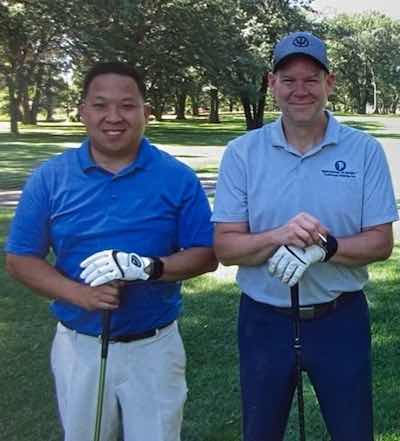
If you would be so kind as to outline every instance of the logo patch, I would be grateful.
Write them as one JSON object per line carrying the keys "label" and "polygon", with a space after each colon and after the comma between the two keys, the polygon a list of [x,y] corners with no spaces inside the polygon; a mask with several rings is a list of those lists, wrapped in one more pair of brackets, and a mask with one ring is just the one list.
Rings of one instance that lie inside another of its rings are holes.
{"label": "logo patch", "polygon": [[310,44],[308,39],[304,36],[297,36],[293,41],[293,45],[297,47],[301,47],[302,48],[310,46],[308,45]]}
{"label": "logo patch", "polygon": [[347,169],[347,165],[345,161],[341,160],[337,160],[333,165],[335,166],[331,169],[322,169],[321,171],[324,176],[334,177],[347,178],[356,178],[358,173],[358,172],[354,171],[350,171]]}
{"label": "logo patch", "polygon": [[131,257],[131,263],[136,266],[136,267],[141,268],[141,262],[136,256],[132,254]]}
{"label": "logo patch", "polygon": [[335,169],[340,172],[345,170],[346,166],[346,163],[345,162],[340,160],[341,161],[336,161],[335,164]]}

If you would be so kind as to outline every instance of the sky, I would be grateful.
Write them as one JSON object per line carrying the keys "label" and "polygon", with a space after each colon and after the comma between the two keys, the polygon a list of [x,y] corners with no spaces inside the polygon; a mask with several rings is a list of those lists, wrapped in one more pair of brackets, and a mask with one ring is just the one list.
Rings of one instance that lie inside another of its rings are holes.
{"label": "sky", "polygon": [[396,19],[400,19],[400,0],[314,0],[312,5],[316,10],[328,15],[338,13],[345,13],[349,14],[363,12],[370,10],[376,10]]}

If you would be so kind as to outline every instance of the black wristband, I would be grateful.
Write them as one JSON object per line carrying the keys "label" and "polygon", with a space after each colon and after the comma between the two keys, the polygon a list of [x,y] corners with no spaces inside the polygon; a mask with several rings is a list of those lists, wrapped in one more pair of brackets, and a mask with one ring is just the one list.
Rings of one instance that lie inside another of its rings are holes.
{"label": "black wristband", "polygon": [[324,262],[327,262],[336,253],[338,248],[338,244],[337,239],[333,236],[329,234],[326,237],[326,242],[321,242],[324,249],[326,253],[326,258],[325,256]]}
{"label": "black wristband", "polygon": [[164,271],[164,264],[162,260],[160,258],[156,257],[151,257],[152,261],[151,271],[150,273],[149,280],[156,280],[160,278],[163,275]]}

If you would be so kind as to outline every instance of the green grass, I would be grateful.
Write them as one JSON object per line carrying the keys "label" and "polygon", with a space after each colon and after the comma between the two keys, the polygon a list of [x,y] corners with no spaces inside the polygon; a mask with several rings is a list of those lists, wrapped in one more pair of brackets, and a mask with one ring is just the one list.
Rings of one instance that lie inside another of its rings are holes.
{"label": "green grass", "polygon": [[[185,412],[182,441],[240,441],[240,410],[236,339],[236,319],[239,296],[239,290],[233,282],[216,280],[210,277],[202,276],[186,283],[184,291],[185,310],[180,322],[188,358],[187,372],[189,391]],[[0,253],[0,282],[2,289],[0,300],[0,338],[1,358],[0,381],[2,409],[0,420],[0,431],[3,440],[16,441],[61,440],[61,432],[57,416],[53,386],[49,365],[49,352],[55,324],[48,311],[48,302],[10,279],[4,270],[4,255]],[[400,298],[399,294],[400,278],[400,244],[398,244],[391,259],[385,263],[379,263],[372,266],[368,294],[371,305],[373,337],[375,408],[376,441],[400,441],[400,424],[398,400],[400,393],[400,372],[398,368],[400,353]],[[327,436],[312,389],[307,381],[305,391],[307,441],[328,441]],[[13,211],[4,209],[0,213],[0,244],[1,250]],[[294,403],[285,441],[294,441],[298,439],[296,407]]]}
{"label": "green grass", "polygon": [[[85,136],[84,128],[80,123],[58,122],[53,123],[39,122],[38,126],[20,126],[20,135],[14,136],[4,132],[0,132],[0,190],[14,190],[19,189],[33,168],[46,159],[68,148],[77,147]],[[199,154],[194,148],[199,147],[224,147],[229,141],[245,132],[244,116],[240,113],[227,113],[221,115],[222,124],[210,124],[206,117],[189,118],[183,121],[178,121],[174,119],[166,119],[161,122],[151,121],[146,130],[146,134],[153,143],[160,146],[193,147],[193,154],[186,152],[176,156],[181,159],[199,158]],[[362,120],[346,118],[345,124],[367,131],[371,134],[383,138],[400,138],[400,134],[384,132],[382,124],[369,116],[365,116]],[[278,118],[278,113],[266,113],[264,122],[269,122]],[[215,164],[213,164],[214,172],[216,169]],[[375,133],[376,129],[381,131]]]}
{"label": "green grass", "polygon": [[[217,281],[209,277],[201,277],[185,283],[185,311],[180,323],[188,356],[188,372],[189,396],[185,411],[183,441],[240,441],[240,409],[237,364],[236,337],[236,315],[239,293],[234,283]],[[55,324],[48,311],[48,302],[11,280],[4,272],[4,255],[0,252],[0,282],[2,289],[0,300],[0,346],[2,355],[0,369],[1,405],[0,428],[1,438],[8,441],[61,440],[52,380],[49,368],[49,352]],[[398,400],[400,393],[400,376],[398,367],[400,359],[400,243],[390,261],[372,266],[372,275],[368,290],[371,307],[373,340],[376,441],[400,441],[400,415]],[[21,134],[16,137],[0,132],[0,190],[18,189],[33,167],[48,157],[78,145],[85,135],[81,124],[42,123],[37,127],[22,127]],[[242,115],[224,115],[222,124],[214,125],[201,118],[178,121],[151,122],[146,134],[155,144],[181,146],[215,146],[223,148],[229,140],[244,132],[244,121]],[[312,389],[306,381],[305,397],[307,441],[324,441],[328,439]],[[0,208],[0,248],[1,250],[13,210]],[[370,132],[381,129],[380,123],[366,117],[364,121],[348,120],[348,124]],[[286,441],[294,441],[299,439],[295,403],[288,427]],[[203,182],[217,172],[216,164],[200,166],[197,171]],[[275,119],[277,114],[268,114],[267,120]]]}
{"label": "green grass", "polygon": [[[68,148],[77,147],[85,136],[84,127],[78,123],[42,123],[35,126],[21,126],[20,135],[14,136],[7,133],[0,133],[0,190],[14,190],[20,188],[32,169],[51,156],[59,153]],[[224,115],[222,124],[211,124],[204,118],[194,118],[183,121],[178,121],[170,119],[160,122],[153,121],[147,126],[146,135],[154,144],[162,146],[191,146],[195,147],[202,146],[215,146],[224,147],[228,141],[245,132],[244,121],[242,115]],[[195,152],[184,157],[197,157]],[[274,115],[268,115],[270,120]]]}

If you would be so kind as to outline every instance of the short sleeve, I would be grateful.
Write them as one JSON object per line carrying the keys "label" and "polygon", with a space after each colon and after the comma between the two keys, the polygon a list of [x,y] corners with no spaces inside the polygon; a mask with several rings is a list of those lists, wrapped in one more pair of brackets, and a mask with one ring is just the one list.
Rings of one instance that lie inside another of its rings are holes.
{"label": "short sleeve", "polygon": [[243,159],[232,145],[228,145],[221,162],[216,190],[216,194],[212,219],[213,222],[248,222],[247,186],[246,167]]}
{"label": "short sleeve", "polygon": [[193,247],[211,247],[213,243],[213,226],[210,220],[211,212],[207,197],[203,189],[199,180],[195,174],[191,171],[190,178],[186,184],[181,208],[179,213],[178,226],[178,241],[179,247],[185,249]]}
{"label": "short sleeve", "polygon": [[362,212],[362,227],[365,228],[395,221],[398,219],[398,215],[396,205],[393,187],[389,169],[383,149],[379,143],[374,140],[374,145],[366,159],[364,182],[363,209]]}
{"label": "short sleeve", "polygon": [[43,172],[43,168],[36,169],[27,181],[25,185],[11,225],[5,249],[7,253],[19,255],[31,255],[43,258],[47,256],[50,244],[49,233],[49,200],[48,193]]}

